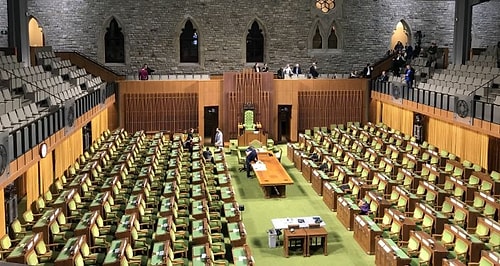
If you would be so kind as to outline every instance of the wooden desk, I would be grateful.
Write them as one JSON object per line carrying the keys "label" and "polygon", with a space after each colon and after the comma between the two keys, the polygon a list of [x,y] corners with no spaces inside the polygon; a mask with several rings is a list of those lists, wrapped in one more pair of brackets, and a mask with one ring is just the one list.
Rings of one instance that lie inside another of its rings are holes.
{"label": "wooden desk", "polygon": [[167,217],[162,217],[158,218],[156,228],[156,232],[154,240],[157,241],[165,241],[170,240],[170,231],[175,225],[173,222],[173,216],[169,216]]}
{"label": "wooden desk", "polygon": [[264,154],[259,154],[259,161],[265,166],[265,170],[255,170],[257,166],[254,163],[253,168],[259,183],[264,193],[265,198],[278,197],[286,197],[286,185],[291,185],[294,183],[282,165],[272,153],[268,153]]}
{"label": "wooden desk", "polygon": [[143,194],[138,194],[140,195],[131,195],[126,206],[125,213],[127,214],[131,214],[139,212],[139,206],[144,199],[142,198],[144,197]]}
{"label": "wooden desk", "polygon": [[75,237],[68,239],[68,240],[54,262],[55,266],[60,266],[75,265],[75,258],[80,252],[81,247],[86,241],[86,237],[84,234],[83,236]]}
{"label": "wooden desk", "polygon": [[194,220],[200,220],[205,218],[209,218],[207,217],[208,211],[207,213],[208,207],[207,202],[204,198],[203,200],[196,200],[191,203],[191,210],[190,214],[191,214]]}
{"label": "wooden desk", "polygon": [[249,266],[254,265],[254,259],[251,253],[249,246],[245,244],[244,246],[240,247],[233,247],[232,249],[233,261],[235,266]]}
{"label": "wooden desk", "polygon": [[382,235],[383,231],[377,224],[366,215],[356,215],[353,225],[354,232],[353,237],[363,249],[366,253],[372,255],[375,251],[375,244],[376,238]]}
{"label": "wooden desk", "polygon": [[104,210],[104,206],[108,199],[111,195],[111,192],[107,191],[105,192],[101,192],[97,194],[95,198],[91,203],[89,207],[90,211],[98,211],[100,215],[104,217],[105,212]]}
{"label": "wooden desk", "polygon": [[212,256],[212,252],[209,243],[203,243],[205,244],[195,245],[192,248],[192,258],[191,258],[193,266],[202,266],[213,265],[211,261],[210,260]]}
{"label": "wooden desk", "polygon": [[436,211],[435,209],[430,206],[420,202],[415,204],[415,208],[414,212],[419,211],[421,211],[424,215],[424,219],[428,218],[432,219],[432,227],[430,231],[428,232],[435,234],[442,234],[442,233],[444,229],[444,224],[448,223],[448,218],[440,212]]}
{"label": "wooden desk", "polygon": [[173,208],[177,208],[174,206],[176,205],[176,201],[174,196],[170,196],[172,197],[161,199],[160,206],[159,205],[160,209],[159,215],[162,217],[167,217],[171,215],[173,215]]}
{"label": "wooden desk", "polygon": [[236,223],[229,223],[227,224],[231,246],[234,247],[238,247],[242,246],[247,243],[246,242],[246,230],[244,225],[241,221]]}
{"label": "wooden desk", "polygon": [[125,253],[126,247],[130,240],[126,239],[118,239],[120,240],[115,240],[111,243],[108,251],[105,258],[103,265],[108,266],[119,266],[124,265],[125,262],[126,264],[127,259]]}
{"label": "wooden desk", "polygon": [[39,241],[42,241],[43,239],[42,233],[35,233],[37,234],[29,235],[25,236],[14,248],[7,258],[5,259],[9,262],[17,263],[22,264],[26,264],[27,262],[27,258],[30,254],[31,252],[35,252],[35,247]]}
{"label": "wooden desk", "polygon": [[479,262],[481,255],[481,251],[484,247],[484,243],[479,239],[473,235],[467,233],[464,229],[459,227],[455,225],[445,224],[443,229],[455,234],[455,241],[454,239],[455,246],[457,241],[461,241],[467,244],[468,248],[467,256],[469,262]]}
{"label": "wooden desk", "polygon": [[206,219],[192,221],[192,228],[191,232],[192,236],[192,240],[191,242],[196,245],[203,244],[207,242],[208,241],[208,237],[209,227],[207,219],[205,218]]}
{"label": "wooden desk", "polygon": [[390,239],[378,238],[375,248],[375,266],[401,266],[410,265],[411,259],[394,241]]}
{"label": "wooden desk", "polygon": [[353,229],[354,222],[355,216],[359,214],[360,210],[357,204],[357,202],[347,197],[338,197],[337,210],[337,217],[347,230],[352,231]]}
{"label": "wooden desk", "polygon": [[313,161],[307,158],[304,158],[302,164],[302,174],[304,178],[305,178],[307,182],[311,183],[312,175],[313,171],[319,168],[319,165],[318,165]]}
{"label": "wooden desk", "polygon": [[328,233],[324,227],[320,227],[316,228],[305,228],[304,231],[305,229],[307,235],[306,250],[306,256],[310,256],[311,254],[311,246],[316,246],[318,239],[319,239],[321,247],[322,247],[324,255],[327,256],[328,254],[327,246],[328,238]]}
{"label": "wooden desk", "polygon": [[329,178],[328,174],[321,170],[317,169],[313,171],[311,179],[312,187],[316,193],[320,196],[322,196],[323,192],[323,188],[324,184],[331,181],[330,176]]}
{"label": "wooden desk", "polygon": [[152,249],[151,260],[151,266],[161,266],[168,265],[167,260],[168,262],[168,255],[171,248],[170,247],[170,242],[168,239],[167,241],[155,242]]}
{"label": "wooden desk", "polygon": [[447,257],[448,253],[448,251],[443,245],[438,242],[430,235],[422,231],[411,231],[410,233],[410,237],[414,237],[419,240],[420,245],[420,249],[424,248],[428,250],[432,253],[431,260],[431,265],[436,266],[441,266],[442,264],[442,260]]}
{"label": "wooden desk", "polygon": [[63,191],[54,202],[53,205],[54,208],[60,208],[62,212],[65,216],[69,216],[69,211],[68,204],[74,197],[78,192],[77,189],[73,188],[73,189]]}
{"label": "wooden desk", "polygon": [[[82,184],[86,183],[88,184],[87,182],[90,181],[90,177],[89,173],[81,173],[76,176],[69,185],[68,188],[71,189],[75,189],[81,194],[83,194],[82,185]],[[87,180],[88,178],[88,181]]]}
{"label": "wooden desk", "polygon": [[234,195],[234,191],[232,186],[227,186],[229,187],[222,187],[220,188],[221,200],[226,203],[235,201]]}
{"label": "wooden desk", "polygon": [[285,229],[283,230],[284,238],[284,253],[285,257],[289,257],[289,250],[290,246],[295,246],[296,241],[299,241],[303,251],[303,256],[307,256],[307,233],[305,229],[294,229],[293,231],[289,229]]}
{"label": "wooden desk", "polygon": [[136,225],[135,224],[137,219],[137,213],[133,213],[131,214],[127,214],[122,216],[118,225],[115,235],[117,239],[126,239],[130,241],[132,240],[131,237],[131,228]]}
{"label": "wooden desk", "polygon": [[148,189],[149,181],[147,178],[141,178],[136,181],[134,186],[132,190],[132,194],[135,195],[141,194],[145,194]]}
{"label": "wooden desk", "polygon": [[50,228],[53,223],[57,223],[57,219],[58,217],[62,212],[61,208],[56,208],[58,209],[50,209],[44,212],[44,213],[38,220],[35,224],[32,229],[33,232],[37,233],[41,233],[41,237],[42,236],[45,243],[51,243],[51,233]]}
{"label": "wooden desk", "polygon": [[115,191],[118,190],[117,187],[117,183],[122,181],[119,180],[121,179],[120,175],[116,175],[111,177],[106,178],[106,179],[101,187],[100,191],[103,192],[110,191],[108,192],[114,193],[111,195],[116,196]]}
{"label": "wooden desk", "polygon": [[228,223],[233,223],[241,221],[241,217],[239,209],[239,206],[237,202],[232,202],[228,203],[225,203],[224,206],[224,216],[226,219]]}
{"label": "wooden desk", "polygon": [[337,206],[338,198],[339,197],[344,195],[344,191],[337,186],[334,182],[325,182],[323,185],[323,201],[328,208],[328,209],[332,211],[336,211],[337,210]]}
{"label": "wooden desk", "polygon": [[93,245],[94,244],[92,240],[91,229],[94,224],[96,224],[96,221],[99,215],[100,215],[98,211],[91,211],[93,212],[88,212],[83,215],[81,219],[77,225],[75,229],[75,236],[85,236],[88,241],[89,245]]}

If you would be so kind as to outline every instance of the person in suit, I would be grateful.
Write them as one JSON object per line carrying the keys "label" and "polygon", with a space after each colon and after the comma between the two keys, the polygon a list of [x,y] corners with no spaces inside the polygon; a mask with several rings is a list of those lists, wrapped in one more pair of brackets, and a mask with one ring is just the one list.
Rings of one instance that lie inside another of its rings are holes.
{"label": "person in suit", "polygon": [[381,75],[378,77],[378,80],[382,82],[387,82],[389,77],[388,76],[386,73],[386,71],[382,71]]}
{"label": "person in suit", "polygon": [[312,78],[316,79],[317,77],[318,79],[319,73],[317,70],[317,66],[316,62],[313,62],[309,70],[309,72]]}
{"label": "person in suit", "polygon": [[300,68],[299,64],[296,64],[293,68],[292,73],[293,71],[293,74],[297,76],[301,74],[302,74],[301,68]]}
{"label": "person in suit", "polygon": [[252,162],[256,162],[258,161],[258,157],[257,150],[251,146],[247,148],[246,153],[246,164],[247,178],[252,178],[251,175],[252,166],[251,164]]}
{"label": "person in suit", "polygon": [[261,72],[261,71],[260,67],[258,63],[255,63],[254,68],[253,66],[254,72]]}
{"label": "person in suit", "polygon": [[363,77],[366,78],[371,78],[372,72],[373,72],[373,68],[369,62],[363,70]]}
{"label": "person in suit", "polygon": [[262,72],[268,72],[269,70],[268,65],[266,62],[261,69]]}
{"label": "person in suit", "polygon": [[415,70],[410,66],[412,65],[407,64],[406,66],[405,75],[405,79],[407,86],[407,88],[411,88],[413,87],[413,83],[415,74]]}
{"label": "person in suit", "polygon": [[186,141],[184,142],[184,146],[186,149],[187,147],[189,151],[192,155],[194,143],[194,130],[195,129],[191,128],[190,129],[188,132]]}

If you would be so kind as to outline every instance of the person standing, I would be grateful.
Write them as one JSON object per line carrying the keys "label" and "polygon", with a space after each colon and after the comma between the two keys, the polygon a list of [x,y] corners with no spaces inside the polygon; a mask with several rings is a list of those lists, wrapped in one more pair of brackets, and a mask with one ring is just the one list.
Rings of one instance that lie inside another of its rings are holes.
{"label": "person standing", "polygon": [[500,41],[499,41],[496,46],[496,50],[497,64],[497,68],[500,68]]}
{"label": "person standing", "polygon": [[216,148],[221,149],[224,147],[223,133],[222,132],[219,128],[216,128],[216,131],[214,140],[214,144]]}
{"label": "person standing", "polygon": [[292,77],[293,73],[292,72],[292,67],[291,69],[290,64],[287,64],[283,71],[283,74],[285,78],[288,77]]}
{"label": "person standing", "polygon": [[413,87],[413,83],[414,79],[415,71],[411,66],[412,65],[408,65],[410,64],[406,65],[405,75],[405,79],[408,90],[409,89]]}
{"label": "person standing", "polygon": [[317,70],[317,66],[316,62],[313,62],[309,70],[309,72],[312,78],[316,79],[317,77],[318,79],[319,73]]}
{"label": "person standing", "polygon": [[302,74],[302,72],[299,64],[296,64],[293,69],[293,74],[297,76],[301,74]]}
{"label": "person standing", "polygon": [[261,70],[263,71],[261,72],[268,72],[269,70],[267,63],[264,63],[264,64]]}
{"label": "person standing", "polygon": [[254,68],[253,66],[254,72],[261,72],[261,71],[260,67],[258,63],[255,63]]}
{"label": "person standing", "polygon": [[366,78],[371,78],[373,70],[373,68],[369,62],[363,70],[363,77]]}
{"label": "person standing", "polygon": [[435,42],[433,41],[427,51],[428,55],[428,60],[426,66],[431,66],[432,63],[437,60],[437,56],[438,48]]}
{"label": "person standing", "polygon": [[139,79],[142,80],[147,80],[149,79],[149,75],[148,68],[147,64],[144,64],[142,68],[139,71]]}
{"label": "person standing", "polygon": [[188,133],[186,141],[184,143],[184,147],[188,149],[191,155],[193,153],[194,139],[194,129],[192,128],[191,127]]}
{"label": "person standing", "polygon": [[246,164],[247,178],[252,178],[251,175],[252,166],[251,163],[253,162],[257,162],[258,160],[257,150],[251,146],[247,148],[246,153]]}

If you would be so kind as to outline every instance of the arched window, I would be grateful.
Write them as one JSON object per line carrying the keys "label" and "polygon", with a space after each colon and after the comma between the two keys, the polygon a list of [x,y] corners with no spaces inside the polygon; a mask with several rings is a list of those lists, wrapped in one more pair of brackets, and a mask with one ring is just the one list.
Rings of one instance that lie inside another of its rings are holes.
{"label": "arched window", "polygon": [[180,63],[199,63],[199,37],[197,31],[193,27],[192,21],[188,20],[185,24],[184,28],[180,36]]}
{"label": "arched window", "polygon": [[316,27],[316,31],[314,36],[313,37],[313,49],[322,49],[322,37],[319,30],[319,27]]}
{"label": "arched window", "polygon": [[264,37],[258,23],[254,21],[247,35],[246,42],[246,62],[264,62]]}
{"label": "arched window", "polygon": [[110,22],[109,26],[105,35],[105,63],[125,63],[124,35],[123,36],[122,30],[119,26],[117,21],[113,18]]}
{"label": "arched window", "polygon": [[331,29],[330,34],[328,40],[328,49],[337,49],[338,47],[338,41],[334,25]]}

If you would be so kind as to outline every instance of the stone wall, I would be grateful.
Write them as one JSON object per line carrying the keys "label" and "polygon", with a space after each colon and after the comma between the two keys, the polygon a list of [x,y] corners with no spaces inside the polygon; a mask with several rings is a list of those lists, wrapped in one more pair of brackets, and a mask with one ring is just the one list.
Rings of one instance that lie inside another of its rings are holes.
{"label": "stone wall", "polygon": [[[320,72],[339,73],[362,68],[366,63],[375,61],[382,57],[389,48],[392,34],[398,22],[403,20],[410,26],[410,35],[419,30],[424,34],[423,43],[426,47],[431,40],[436,40],[439,46],[453,48],[454,1],[436,0],[395,1],[391,0],[337,0],[336,10],[324,15],[315,8],[313,0],[298,1],[294,0],[276,1],[262,0],[240,1],[192,0],[177,1],[169,0],[150,0],[146,1],[116,0],[89,1],[83,0],[59,0],[56,5],[52,0],[28,0],[29,11],[36,17],[44,30],[46,45],[52,46],[55,51],[67,51],[76,50],[100,62],[104,62],[104,34],[112,17],[116,18],[125,35],[126,49],[126,64],[113,64],[108,66],[124,74],[134,74],[143,63],[147,63],[160,74],[175,73],[220,73],[252,66],[245,63],[245,38],[252,22],[257,19],[265,37],[265,60],[273,71],[288,63],[300,63],[304,68],[317,60]],[[500,0],[492,0],[474,7],[473,42],[485,47],[500,40]],[[190,18],[199,34],[201,64],[179,64],[178,38],[185,21]],[[334,23],[341,39],[341,50],[313,51],[309,49],[314,29],[317,22],[328,29]],[[5,13],[5,5],[0,5],[0,14]]]}
{"label": "stone wall", "polygon": [[[0,31],[4,31],[8,29],[8,23],[7,4],[7,0],[0,0]],[[3,34],[0,34],[0,47],[7,47],[8,45],[8,36]]]}

